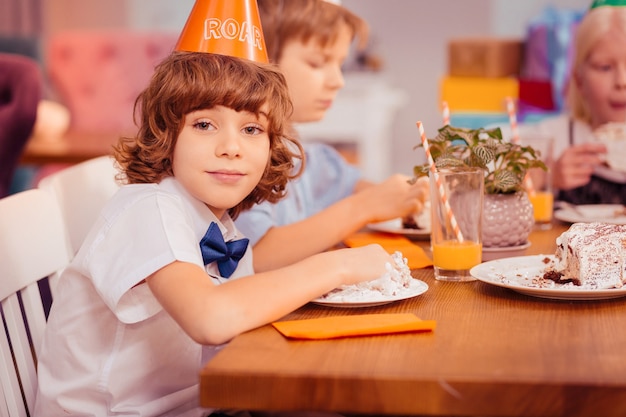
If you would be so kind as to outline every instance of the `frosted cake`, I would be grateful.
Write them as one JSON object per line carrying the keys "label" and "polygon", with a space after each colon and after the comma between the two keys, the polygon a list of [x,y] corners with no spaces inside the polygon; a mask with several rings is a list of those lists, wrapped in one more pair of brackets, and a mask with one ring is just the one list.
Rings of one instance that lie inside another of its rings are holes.
{"label": "frosted cake", "polygon": [[410,289],[412,278],[407,262],[401,252],[397,251],[392,255],[393,265],[387,262],[386,269],[386,273],[374,280],[351,285],[343,285],[319,298],[325,301],[366,301],[380,299],[381,295],[388,297],[401,295],[405,292]]}
{"label": "frosted cake", "polygon": [[557,246],[554,264],[547,268],[543,279],[549,279],[558,283],[571,283],[575,285],[593,289],[621,288],[626,281],[626,225],[620,225],[601,223],[575,223],[558,237],[556,241]]}

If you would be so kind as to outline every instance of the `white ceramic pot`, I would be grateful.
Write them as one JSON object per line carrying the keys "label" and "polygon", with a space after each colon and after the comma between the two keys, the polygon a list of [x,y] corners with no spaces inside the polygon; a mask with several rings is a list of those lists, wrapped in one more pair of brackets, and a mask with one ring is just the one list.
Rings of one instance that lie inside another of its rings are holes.
{"label": "white ceramic pot", "polygon": [[482,240],[483,247],[507,247],[523,245],[527,243],[529,234],[532,230],[534,224],[533,207],[528,197],[526,192],[521,191],[514,194],[486,194],[483,203]]}

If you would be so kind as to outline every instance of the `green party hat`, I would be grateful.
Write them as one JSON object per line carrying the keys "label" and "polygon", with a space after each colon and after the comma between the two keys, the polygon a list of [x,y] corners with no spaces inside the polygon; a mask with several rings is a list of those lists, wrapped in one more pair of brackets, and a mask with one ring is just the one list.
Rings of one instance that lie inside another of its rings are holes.
{"label": "green party hat", "polygon": [[598,7],[607,6],[626,6],[626,0],[595,0],[592,4],[590,8],[590,10]]}

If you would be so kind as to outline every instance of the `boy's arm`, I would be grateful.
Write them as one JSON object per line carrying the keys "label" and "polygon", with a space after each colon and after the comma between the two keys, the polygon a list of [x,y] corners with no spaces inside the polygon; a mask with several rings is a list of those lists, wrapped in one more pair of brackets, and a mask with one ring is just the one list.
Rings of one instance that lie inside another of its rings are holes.
{"label": "boy's arm", "polygon": [[254,271],[261,272],[271,270],[292,264],[308,256],[327,250],[341,242],[344,238],[357,231],[368,223],[369,216],[366,210],[360,210],[359,197],[354,194],[303,220],[282,226],[272,226],[253,248]]}
{"label": "boy's arm", "polygon": [[410,185],[406,176],[396,174],[382,183],[368,186],[321,211],[301,221],[287,225],[271,227],[253,248],[255,271],[260,272],[278,268],[291,264],[306,257],[326,250],[340,243],[347,237],[365,227],[368,223],[387,220],[407,215],[421,210],[428,193],[424,183]]}
{"label": "boy's arm", "polygon": [[392,262],[391,257],[378,245],[371,245],[361,248],[337,250],[315,255],[286,268],[227,281],[216,286],[202,268],[190,263],[175,261],[160,269],[146,279],[149,288],[163,307],[192,339],[201,344],[221,344],[244,332],[276,320],[314,299],[341,285],[376,279],[386,272],[386,263]]}

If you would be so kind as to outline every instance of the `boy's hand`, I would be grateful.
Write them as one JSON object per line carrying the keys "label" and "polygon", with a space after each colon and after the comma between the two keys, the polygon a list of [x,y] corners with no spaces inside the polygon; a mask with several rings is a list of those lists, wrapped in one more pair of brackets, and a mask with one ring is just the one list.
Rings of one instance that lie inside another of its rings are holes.
{"label": "boy's hand", "polygon": [[410,177],[399,174],[394,174],[382,183],[371,186],[358,193],[360,199],[362,200],[360,206],[367,210],[369,222],[373,222],[384,221],[417,213],[423,210],[425,201],[427,201],[429,196],[428,187],[428,178],[418,180],[414,185],[409,183]]}

